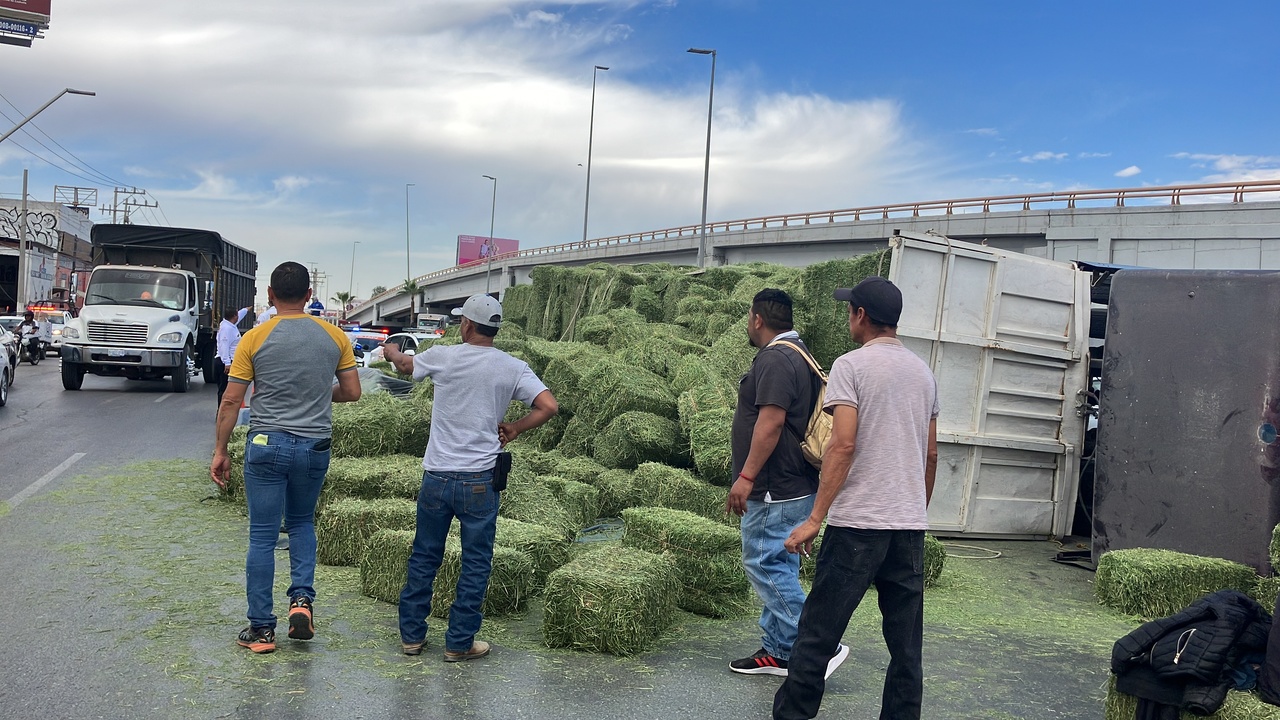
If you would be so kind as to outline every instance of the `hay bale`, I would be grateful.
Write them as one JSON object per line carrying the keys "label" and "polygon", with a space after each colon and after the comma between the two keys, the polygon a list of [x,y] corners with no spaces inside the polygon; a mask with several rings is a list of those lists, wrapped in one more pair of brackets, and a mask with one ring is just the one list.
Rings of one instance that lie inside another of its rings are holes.
{"label": "hay bale", "polygon": [[623,510],[643,504],[639,492],[634,483],[632,471],[616,469],[602,473],[595,484],[600,493],[600,517],[618,517]]}
{"label": "hay bale", "polygon": [[650,462],[641,464],[630,477],[630,486],[624,495],[629,507],[650,506],[690,512],[714,521],[733,524],[738,518],[725,512],[725,507],[728,491],[699,480],[686,470]]}
{"label": "hay bale", "polygon": [[420,458],[424,456],[429,439],[433,403],[430,399],[412,396],[403,401],[405,405],[405,411],[400,421],[405,425],[400,445],[397,452],[407,455],[416,456]]}
{"label": "hay bale", "polygon": [[556,448],[563,456],[570,457],[589,456],[593,454],[595,437],[597,430],[584,416],[574,416],[566,424],[559,443]]}
{"label": "hay bale", "polygon": [[890,270],[890,254],[887,249],[848,259],[832,260],[807,266],[801,274],[800,289],[794,296],[797,328],[801,328],[806,345],[824,368],[830,368],[834,359],[855,348],[848,330],[847,304],[834,300],[832,293],[836,287],[852,287],[866,277],[874,275],[888,277]]}
{"label": "hay bale", "polygon": [[1260,605],[1269,612],[1276,607],[1277,597],[1280,596],[1280,577],[1276,577],[1272,576],[1259,578],[1250,594]]}
{"label": "hay bale", "polygon": [[752,274],[744,277],[737,283],[729,294],[729,300],[749,304],[753,301],[755,295],[766,288],[774,286],[769,284],[768,278]]}
{"label": "hay bale", "polygon": [[924,570],[924,588],[930,588],[936,585],[944,569],[946,560],[946,550],[942,543],[931,535],[925,534],[923,564]]}
{"label": "hay bale", "polygon": [[539,480],[565,508],[578,529],[593,524],[600,517],[600,491],[590,485],[556,476],[541,476]]}
{"label": "hay bale", "polygon": [[681,393],[677,402],[678,412],[682,432],[688,435],[692,431],[691,422],[694,415],[706,411],[716,409],[727,409],[731,411],[736,408],[737,390],[733,384],[718,377],[712,382],[700,385]]}
{"label": "hay bale", "polygon": [[385,392],[364,394],[358,402],[334,404],[332,418],[332,457],[369,457],[399,453],[403,450],[411,433],[422,428],[410,426],[421,422],[420,405],[396,398]]}
{"label": "hay bale", "polygon": [[496,526],[495,545],[521,551],[529,557],[533,568],[534,592],[540,590],[549,574],[569,561],[571,545],[558,530],[539,525],[502,517],[498,517]]}
{"label": "hay bale", "polygon": [[1126,614],[1149,618],[1165,617],[1180,611],[1192,602],[1206,594],[1225,589],[1233,589],[1247,593],[1255,588],[1256,575],[1251,567],[1223,559],[1202,557],[1167,550],[1139,548],[1109,551],[1099,559],[1094,585],[1095,595],[1101,604]]}
{"label": "hay bale", "polygon": [[[1214,715],[1207,716],[1212,720],[1280,720],[1280,708],[1266,703],[1249,692],[1230,691],[1221,708]],[[1119,692],[1116,688],[1115,676],[1111,676],[1108,685],[1108,689],[1104,704],[1104,720],[1132,720],[1136,716],[1138,701],[1136,697]],[[1202,717],[1183,710],[1178,715],[1178,720],[1197,720]]]}
{"label": "hay bale", "polygon": [[[553,451],[561,442],[565,430],[571,418],[568,413],[562,411],[541,425],[521,433],[516,444],[511,445],[506,449],[525,448],[542,452]],[[507,416],[504,417],[504,421],[511,422],[520,419],[529,413],[531,409],[516,401],[509,407]]]}
{"label": "hay bale", "polygon": [[615,357],[608,357],[597,362],[585,378],[586,386],[590,389],[576,415],[600,428],[610,421],[627,411],[642,411],[673,420],[678,419],[676,399],[661,376],[646,370],[630,365]]}
{"label": "hay bale", "polygon": [[680,395],[697,387],[721,384],[726,383],[707,363],[704,358],[698,355],[684,355],[674,362],[671,374],[671,388]]}
{"label": "hay bale", "polygon": [[658,322],[664,318],[664,302],[658,293],[648,285],[639,285],[631,289],[630,302],[630,307],[640,315],[648,322]]}
{"label": "hay bale", "polygon": [[641,507],[623,510],[623,518],[626,528],[623,545],[657,553],[669,553],[675,560],[684,589],[678,602],[679,606],[694,613],[723,618],[739,609],[750,592],[750,586],[741,564],[741,540],[739,531],[687,511],[664,508]]}
{"label": "hay bale", "polygon": [[409,396],[409,400],[433,400],[434,396],[434,382],[428,377],[416,382]]}
{"label": "hay bale", "polygon": [[727,486],[732,484],[733,476],[732,440],[731,433],[734,410],[725,408],[717,408],[693,414],[688,420],[689,438],[692,457],[699,474],[704,480],[719,485]]}
{"label": "hay bale", "polygon": [[248,431],[248,427],[244,425],[233,428],[227,446],[230,465],[225,489],[219,488],[218,495],[222,500],[238,502],[244,500],[244,478],[243,471]]}
{"label": "hay bale", "polygon": [[398,605],[400,593],[407,579],[407,564],[412,551],[412,546],[415,534],[414,530],[395,530],[383,529],[372,534],[365,543],[365,551],[359,563],[362,595]]}
{"label": "hay bale", "polygon": [[749,369],[757,351],[751,344],[746,333],[747,318],[745,314],[740,317],[714,341],[705,356],[709,366],[723,378],[736,384]]}
{"label": "hay bale", "polygon": [[688,452],[680,435],[678,425],[673,421],[648,412],[629,411],[615,417],[595,439],[593,446],[593,457],[606,467],[619,468],[632,468],[643,462],[653,461],[671,464],[688,464]]}
{"label": "hay bale", "polygon": [[581,527],[566,508],[563,503],[554,496],[550,488],[542,482],[526,468],[513,467],[509,480],[508,488],[500,494],[499,509],[500,516],[528,523],[541,525],[553,529],[566,539],[573,539]]}
{"label": "hay bale", "polygon": [[630,548],[600,547],[586,553],[552,573],[548,578],[544,592],[543,636],[548,646],[627,656],[638,654],[650,647],[674,617],[675,599],[679,586],[675,564],[671,558]]}
{"label": "hay bale", "polygon": [[562,411],[571,414],[576,413],[581,405],[583,398],[591,392],[590,386],[586,380],[587,375],[599,360],[606,354],[604,350],[588,345],[574,343],[572,351],[562,356],[551,357],[547,364],[545,373],[540,374],[541,379],[552,391]]}
{"label": "hay bale", "polygon": [[416,499],[421,488],[423,473],[421,456],[391,455],[374,458],[332,458],[322,489],[318,505],[321,509],[340,498],[374,499],[385,498]]}
{"label": "hay bale", "polygon": [[[703,339],[706,344],[713,344],[732,329],[740,316],[724,313],[713,313],[706,317]],[[743,329],[745,333],[745,324]]]}
{"label": "hay bale", "polygon": [[545,455],[548,468],[543,474],[558,476],[570,480],[594,486],[602,474],[606,472],[607,468],[591,459],[583,457],[568,457],[553,451]]}
{"label": "hay bale", "polygon": [[336,500],[327,506],[316,518],[315,527],[317,539],[317,561],[323,564],[346,566],[357,566],[364,555],[366,542],[373,534],[382,529],[411,530],[416,527],[416,502],[396,498],[372,500],[354,499],[349,498]]}
{"label": "hay bale", "polygon": [[570,359],[580,355],[599,356],[604,353],[599,347],[583,342],[557,342],[531,337],[525,341],[524,353],[531,368],[545,381],[544,375],[553,361],[557,359]]}
{"label": "hay bale", "polygon": [[[487,590],[481,610],[487,616],[501,616],[521,611],[534,592],[535,584],[535,573],[533,563],[528,554],[517,549],[495,545],[492,558],[492,567]],[[462,545],[456,537],[449,537],[446,541],[442,562],[434,580],[430,615],[445,620],[456,597],[457,584],[462,572]]]}

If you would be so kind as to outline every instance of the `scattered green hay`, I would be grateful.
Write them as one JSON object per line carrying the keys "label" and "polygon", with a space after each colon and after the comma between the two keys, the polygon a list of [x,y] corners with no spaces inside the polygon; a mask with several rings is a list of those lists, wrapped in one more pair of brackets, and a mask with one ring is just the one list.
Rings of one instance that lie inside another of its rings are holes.
{"label": "scattered green hay", "polygon": [[372,534],[365,544],[366,549],[359,563],[362,594],[384,602],[398,604],[400,595],[407,578],[407,564],[412,551],[412,546],[415,535],[414,530],[397,530],[383,529]]}
{"label": "scattered green hay", "polygon": [[496,526],[495,545],[520,551],[528,555],[533,567],[534,592],[541,590],[549,574],[566,563],[569,559],[571,545],[558,530],[539,525],[523,522],[499,516]]}
{"label": "scattered green hay", "polygon": [[943,543],[927,533],[924,542],[924,556],[923,560],[924,572],[924,587],[929,588],[936,585],[943,572],[946,561],[946,551]]}
{"label": "scattered green hay", "polygon": [[610,421],[627,411],[642,411],[673,420],[677,419],[676,398],[670,390],[664,378],[649,371],[630,365],[615,357],[609,357],[598,361],[584,379],[589,390],[575,416],[580,417],[601,429]]}
{"label": "scattered green hay", "polygon": [[700,355],[686,355],[681,357],[674,362],[671,377],[671,387],[676,393],[681,394],[698,387],[703,386],[721,384],[725,383]]}
{"label": "scattered green hay", "polygon": [[[535,589],[535,573],[532,560],[527,553],[508,547],[494,545],[491,575],[481,611],[488,616],[503,616],[522,611]],[[448,612],[456,598],[457,584],[462,572],[462,546],[458,539],[449,536],[446,543],[442,561],[433,583],[431,615],[443,619],[448,617]]]}
{"label": "scattered green hay", "polygon": [[416,502],[395,498],[374,500],[352,499],[337,499],[316,517],[317,561],[326,565],[357,566],[364,555],[366,542],[373,534],[382,529],[411,530],[416,526]]}
{"label": "scattered green hay", "polygon": [[574,416],[566,424],[559,443],[556,447],[561,454],[568,457],[590,456],[593,452],[597,429],[582,416]]}
{"label": "scattered green hay", "polygon": [[547,646],[626,656],[638,654],[650,648],[675,617],[675,600],[680,587],[675,562],[671,558],[631,548],[601,547],[586,553],[552,573],[548,578],[544,592],[543,636]]}
{"label": "scattered green hay", "polygon": [[1097,599],[1104,605],[1120,612],[1146,618],[1160,618],[1179,612],[1192,602],[1206,594],[1225,589],[1233,589],[1247,593],[1254,589],[1257,576],[1251,567],[1222,559],[1201,557],[1167,550],[1139,548],[1110,551],[1104,554],[1098,562],[1094,588]]}
{"label": "scattered green hay", "polygon": [[579,340],[578,325],[582,319],[629,306],[633,288],[645,284],[645,277],[629,267],[595,263],[584,267],[570,267],[547,265],[535,267],[530,273],[532,291],[514,289],[508,290],[509,297],[514,290],[512,316],[520,322],[529,335],[554,340]]}
{"label": "scattered green hay", "polygon": [[[430,404],[425,400],[414,402],[398,399],[385,392],[365,394],[356,403],[342,403],[333,405],[332,457],[369,457],[399,453],[416,446],[415,433],[420,433],[422,438],[429,432]],[[425,416],[422,409],[424,402],[426,406]],[[425,450],[425,439],[421,445]]]}
{"label": "scattered green hay", "polygon": [[654,463],[644,463],[639,466],[629,478],[631,486],[619,495],[627,504],[617,509],[618,514],[627,507],[651,506],[691,512],[708,519],[724,523],[736,524],[737,518],[726,513],[725,506],[728,493],[726,489],[714,486],[696,478],[687,470]]}
{"label": "scattered green hay", "polygon": [[890,270],[890,252],[886,249],[848,259],[840,259],[809,265],[801,272],[800,289],[794,296],[797,327],[816,360],[825,368],[830,368],[834,359],[855,348],[848,329],[848,304],[833,299],[832,292],[838,287],[852,287],[868,276],[877,275],[888,278]]}
{"label": "scattered green hay", "polygon": [[650,339],[670,341],[673,347],[680,355],[695,354],[700,355],[706,352],[707,347],[701,341],[701,336],[693,334],[685,327],[678,324],[666,322],[652,322],[642,327]]}
{"label": "scattered green hay", "polygon": [[622,542],[626,546],[658,553],[669,553],[675,560],[684,589],[678,602],[682,608],[698,614],[721,617],[739,607],[751,589],[741,564],[741,538],[739,532],[727,526],[686,511],[666,508],[641,507],[624,510],[622,514],[626,529]]}
{"label": "scattered green hay", "polygon": [[[732,329],[740,316],[724,313],[717,313],[707,316],[705,323],[704,339],[707,344],[713,344]],[[745,324],[743,328],[745,338]]]}
{"label": "scattered green hay", "polygon": [[733,478],[732,465],[733,467],[731,430],[734,410],[726,408],[716,408],[693,414],[688,420],[689,440],[694,463],[703,479],[718,485],[731,485]]}
{"label": "scattered green hay", "polygon": [[526,442],[527,438],[523,434],[517,442],[507,445],[505,450],[513,454],[513,467],[517,467],[536,475],[543,475],[552,474],[558,459],[562,457],[559,453],[542,451],[533,444]]}
{"label": "scattered green hay", "polygon": [[704,284],[713,288],[726,296],[733,292],[734,288],[746,277],[753,274],[753,268],[746,264],[715,266],[707,268],[699,279]]}
{"label": "scattered green hay", "polygon": [[538,480],[547,487],[555,498],[564,506],[577,528],[587,527],[600,517],[600,491],[590,485],[556,476],[543,476]]}
{"label": "scattered green hay", "polygon": [[595,484],[600,493],[600,517],[617,517],[627,508],[640,506],[644,502],[640,498],[640,494],[634,483],[632,471],[617,469],[602,473]]}
{"label": "scattered green hay", "polygon": [[409,396],[410,400],[433,400],[434,396],[434,382],[428,377],[416,382]]}
{"label": "scattered green hay", "polygon": [[633,468],[641,463],[651,461],[680,465],[688,463],[688,454],[675,421],[647,412],[631,411],[625,412],[613,419],[595,439],[593,447],[593,457],[604,466],[612,468]]}
{"label": "scattered green hay", "polygon": [[757,350],[751,346],[746,331],[747,318],[745,314],[734,321],[711,346],[705,356],[710,367],[722,377],[735,383],[749,370]]}
{"label": "scattered green hay", "polygon": [[1250,595],[1265,609],[1270,613],[1276,606],[1277,597],[1280,596],[1280,577],[1273,577],[1267,577],[1259,578]]}
{"label": "scattered green hay", "polygon": [[[1225,702],[1219,711],[1208,717],[1212,720],[1280,720],[1280,708],[1263,702],[1249,692],[1230,691]],[[1111,675],[1104,704],[1104,720],[1132,720],[1136,715],[1139,700],[1135,697],[1117,691],[1115,677]],[[1196,720],[1202,716],[1183,711],[1179,713],[1178,720]]]}
{"label": "scattered green hay", "polygon": [[244,499],[244,477],[243,473],[248,427],[241,425],[234,428],[230,436],[227,447],[230,464],[226,488],[220,488],[218,493],[221,498],[228,501],[240,501]]}
{"label": "scattered green hay", "polygon": [[335,458],[331,461],[322,489],[318,506],[323,508],[340,498],[376,499],[381,498],[397,498],[415,501],[421,488],[423,473],[421,456],[399,455],[390,455],[373,458]]}
{"label": "scattered green hay", "polygon": [[507,489],[500,494],[499,509],[500,516],[528,523],[542,525],[554,530],[567,540],[573,538],[581,528],[561,501],[554,496],[550,488],[527,469],[513,466]]}
{"label": "scattered green hay", "polygon": [[545,370],[540,376],[556,398],[561,410],[570,414],[576,413],[582,405],[583,400],[591,391],[586,379],[588,374],[599,360],[604,357],[605,351],[594,346],[583,344],[573,344],[573,351],[565,355],[550,358]]}

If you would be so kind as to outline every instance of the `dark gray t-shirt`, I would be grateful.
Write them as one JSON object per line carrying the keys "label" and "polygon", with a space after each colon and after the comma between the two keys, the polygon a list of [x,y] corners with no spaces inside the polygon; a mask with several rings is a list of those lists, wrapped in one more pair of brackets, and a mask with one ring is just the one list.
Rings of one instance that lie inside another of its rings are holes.
{"label": "dark gray t-shirt", "polygon": [[[819,381],[802,356],[791,348],[776,345],[759,350],[748,373],[740,381],[737,406],[732,423],[732,455],[734,476],[741,472],[750,451],[751,442],[760,407],[767,405],[782,407],[786,412],[786,420],[775,449],[755,479],[749,500],[763,501],[767,494],[770,501],[781,501],[804,497],[815,492],[818,485],[818,471],[805,460],[800,445],[813,409]],[[784,338],[808,350],[799,338],[793,335]]]}
{"label": "dark gray t-shirt", "polygon": [[451,346],[432,346],[414,356],[414,379],[419,381],[430,376],[435,384],[430,436],[423,463],[424,470],[442,472],[464,472],[488,470],[494,467],[500,447],[497,428],[512,401],[517,400],[528,406],[547,388],[526,363],[493,347],[463,344]]}

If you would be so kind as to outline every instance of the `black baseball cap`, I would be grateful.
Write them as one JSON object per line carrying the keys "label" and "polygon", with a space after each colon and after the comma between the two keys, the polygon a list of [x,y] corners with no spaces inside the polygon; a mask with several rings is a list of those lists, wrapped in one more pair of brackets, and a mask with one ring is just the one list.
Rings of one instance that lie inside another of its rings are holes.
{"label": "black baseball cap", "polygon": [[873,321],[883,325],[897,326],[903,306],[901,291],[891,282],[879,276],[869,276],[852,288],[837,288],[832,295],[837,300],[848,302],[855,308],[861,307]]}

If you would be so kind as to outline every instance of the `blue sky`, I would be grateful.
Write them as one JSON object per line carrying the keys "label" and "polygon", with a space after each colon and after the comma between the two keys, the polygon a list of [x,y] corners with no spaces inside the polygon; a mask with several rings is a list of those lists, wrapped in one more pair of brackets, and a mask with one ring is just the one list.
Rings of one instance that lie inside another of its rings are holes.
{"label": "blue sky", "polygon": [[[329,291],[346,290],[355,248],[354,289],[397,284],[405,275],[405,182],[414,275],[451,265],[456,234],[487,235],[492,187],[485,174],[499,177],[494,234],[534,246],[580,240],[592,64],[608,65],[597,86],[590,235],[596,237],[696,223],[700,212],[709,59],[684,52],[690,45],[718,49],[709,211],[711,221],[907,201],[1059,190],[1280,178],[1277,140],[1280,6],[1270,3],[901,3],[587,0],[574,3],[385,0],[358,6],[336,0],[162,4],[145,0],[54,0],[52,27],[31,49],[0,46],[0,93],[24,112],[0,104],[3,130],[67,85],[95,90],[95,98],[63,97],[35,124],[107,178],[147,189],[172,225],[212,228],[259,252],[263,278],[281,260],[314,262],[331,276]],[[0,196],[17,196],[23,166],[31,169],[33,197],[51,200],[53,185],[91,185],[7,141],[0,148]],[[12,139],[43,157],[51,154],[20,133]]]}

